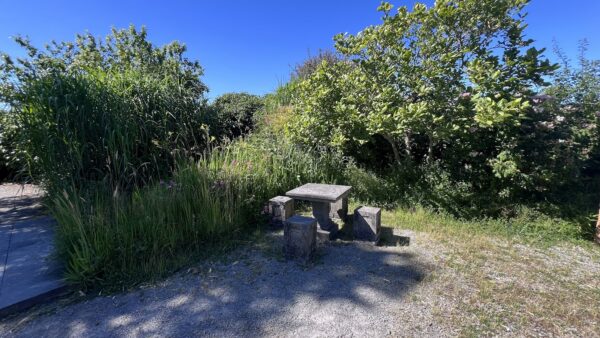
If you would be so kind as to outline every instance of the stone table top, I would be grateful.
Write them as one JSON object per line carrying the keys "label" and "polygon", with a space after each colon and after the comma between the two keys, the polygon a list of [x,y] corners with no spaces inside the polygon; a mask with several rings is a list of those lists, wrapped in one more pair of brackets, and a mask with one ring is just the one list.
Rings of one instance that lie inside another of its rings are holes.
{"label": "stone table top", "polygon": [[308,183],[287,192],[286,195],[295,199],[307,200],[315,202],[334,202],[342,198],[345,198],[349,193],[352,187],[351,186],[337,185],[322,184]]}

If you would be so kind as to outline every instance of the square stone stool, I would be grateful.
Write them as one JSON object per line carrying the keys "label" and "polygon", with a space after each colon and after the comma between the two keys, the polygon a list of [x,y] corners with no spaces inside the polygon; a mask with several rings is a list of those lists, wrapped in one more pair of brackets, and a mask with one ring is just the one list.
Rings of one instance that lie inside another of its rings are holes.
{"label": "square stone stool", "polygon": [[353,229],[354,239],[376,243],[379,241],[381,229],[381,208],[362,206],[354,210]]}
{"label": "square stone stool", "polygon": [[298,259],[304,262],[307,262],[312,259],[316,250],[317,220],[313,218],[303,216],[295,215],[284,221],[284,249],[286,258],[291,259]]}
{"label": "square stone stool", "polygon": [[277,196],[269,200],[268,209],[270,217],[271,217],[270,222],[273,225],[282,226],[284,222],[294,214],[294,199],[284,196]]}

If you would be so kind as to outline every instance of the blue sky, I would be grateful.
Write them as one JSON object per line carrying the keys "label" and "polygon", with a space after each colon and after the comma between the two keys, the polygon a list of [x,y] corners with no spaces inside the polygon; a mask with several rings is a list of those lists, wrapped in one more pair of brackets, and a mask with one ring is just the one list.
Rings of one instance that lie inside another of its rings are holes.
{"label": "blue sky", "polygon": [[[188,57],[199,60],[205,69],[204,81],[210,88],[209,98],[230,91],[245,91],[257,94],[264,94],[274,89],[280,83],[287,81],[292,66],[321,49],[333,48],[332,36],[341,32],[355,33],[369,25],[379,23],[380,16],[376,9],[380,0],[264,0],[231,0],[227,1],[209,0],[196,1],[112,0],[99,1],[67,0],[41,1],[17,0],[0,0],[0,50],[13,55],[22,55],[10,37],[17,34],[28,35],[38,47],[52,40],[73,40],[75,33],[88,31],[97,36],[106,35],[112,26],[125,28],[130,24],[147,26],[150,40],[159,45],[175,40],[183,42],[188,46]],[[554,58],[551,48],[553,39],[573,58],[577,55],[578,39],[587,38],[590,44],[588,56],[600,60],[600,0],[532,0],[527,10],[529,14],[527,35],[536,40],[536,47],[548,47],[547,57]],[[390,1],[396,5],[412,5],[414,1]]]}

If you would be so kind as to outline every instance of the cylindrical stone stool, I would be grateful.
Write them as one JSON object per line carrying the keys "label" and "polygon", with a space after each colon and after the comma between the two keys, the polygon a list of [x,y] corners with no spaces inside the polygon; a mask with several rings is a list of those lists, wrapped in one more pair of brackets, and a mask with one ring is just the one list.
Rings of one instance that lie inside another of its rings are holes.
{"label": "cylindrical stone stool", "polygon": [[317,221],[314,218],[295,215],[284,221],[284,239],[285,243],[284,249],[286,258],[291,259],[297,259],[306,262],[313,258],[316,248]]}

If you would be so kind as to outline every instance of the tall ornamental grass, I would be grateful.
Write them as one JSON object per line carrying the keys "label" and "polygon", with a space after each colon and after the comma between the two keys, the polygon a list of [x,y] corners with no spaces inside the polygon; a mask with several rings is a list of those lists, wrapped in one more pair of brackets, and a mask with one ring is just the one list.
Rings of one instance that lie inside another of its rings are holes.
{"label": "tall ornamental grass", "polygon": [[67,263],[67,279],[86,287],[107,286],[113,288],[156,278],[178,269],[199,257],[236,243],[264,220],[263,209],[268,199],[306,182],[337,182],[339,169],[343,164],[340,158],[327,153],[315,154],[285,142],[279,144],[272,139],[253,137],[213,151],[199,161],[180,163],[171,180],[158,182],[134,190],[131,194],[123,195],[99,189],[87,194],[77,190],[66,191],[52,201],[51,209],[58,222],[58,253]]}
{"label": "tall ornamental grass", "polygon": [[27,39],[17,37],[16,42],[27,51],[28,57],[14,59],[7,55],[0,55],[0,106],[7,106],[7,113],[20,129],[15,145],[35,180],[43,184],[52,196],[70,185],[78,189],[98,185],[108,185],[112,188],[129,191],[136,186],[141,186],[154,179],[170,175],[178,158],[202,153],[206,145],[206,130],[203,126],[206,103],[204,96],[207,89],[200,79],[203,70],[198,63],[184,57],[185,47],[177,42],[158,47],[147,40],[145,29],[130,29],[115,30],[103,40],[89,34],[79,35],[74,42],[53,43],[44,49],[35,48]]}

